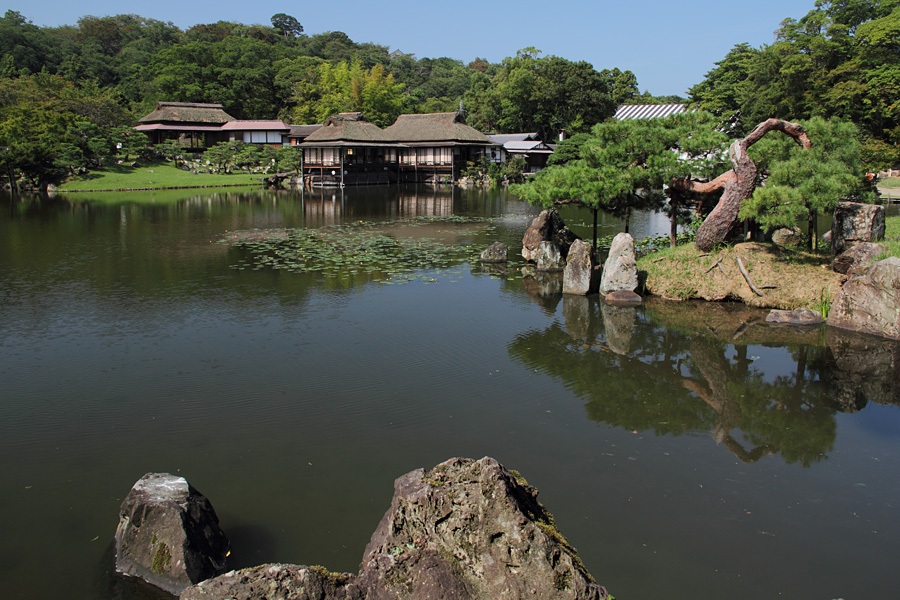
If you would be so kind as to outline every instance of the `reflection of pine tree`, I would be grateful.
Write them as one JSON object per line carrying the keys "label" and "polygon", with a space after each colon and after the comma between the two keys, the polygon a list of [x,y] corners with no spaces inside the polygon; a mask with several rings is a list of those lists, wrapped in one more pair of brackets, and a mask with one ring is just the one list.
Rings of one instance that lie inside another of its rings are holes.
{"label": "reflection of pine tree", "polygon": [[[834,409],[812,364],[818,366],[827,349],[799,346],[793,351],[797,367],[794,376],[769,379],[753,367],[745,346],[734,346],[736,355],[733,361],[726,357],[731,344],[708,337],[686,334],[650,323],[642,313],[638,313],[629,355],[616,354],[594,325],[577,332],[590,337],[573,336],[557,321],[543,331],[532,331],[519,335],[508,345],[512,357],[561,381],[574,394],[587,400],[585,407],[589,419],[630,430],[652,431],[659,435],[676,435],[689,429],[712,431],[715,440],[745,462],[754,462],[767,455],[780,454],[786,462],[808,466],[822,458],[833,447],[836,431]],[[591,315],[599,323],[597,309]]]}

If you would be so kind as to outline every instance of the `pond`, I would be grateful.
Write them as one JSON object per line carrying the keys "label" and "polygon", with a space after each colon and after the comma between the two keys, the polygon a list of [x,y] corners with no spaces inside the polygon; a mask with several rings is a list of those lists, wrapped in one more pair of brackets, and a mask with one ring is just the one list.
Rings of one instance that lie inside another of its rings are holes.
{"label": "pond", "polygon": [[[506,241],[515,255],[535,209],[501,191],[387,186],[322,192],[192,191],[73,195],[54,198],[0,197],[0,464],[4,465],[0,517],[0,581],[6,598],[166,599],[166,594],[112,574],[112,543],[121,499],[140,476],[154,470],[181,474],[210,499],[232,544],[231,569],[273,561],[324,566],[355,572],[369,537],[389,505],[395,477],[455,456],[494,458],[528,478],[595,578],[619,598],[895,598],[894,556],[900,547],[900,374],[898,345],[823,329],[797,331],[764,326],[765,313],[738,306],[650,301],[637,309],[608,307],[595,297],[561,297],[549,282],[522,276],[519,257],[504,271],[487,271],[468,259],[495,240]],[[631,225],[637,237],[666,232],[665,216],[643,213]],[[590,215],[570,208],[562,215],[577,233],[589,237]],[[616,233],[622,223],[604,216],[601,235]]]}

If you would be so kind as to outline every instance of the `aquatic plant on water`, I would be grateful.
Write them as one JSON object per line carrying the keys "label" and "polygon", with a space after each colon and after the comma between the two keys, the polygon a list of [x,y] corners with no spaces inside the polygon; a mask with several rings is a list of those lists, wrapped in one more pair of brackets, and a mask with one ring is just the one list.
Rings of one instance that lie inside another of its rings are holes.
{"label": "aquatic plant on water", "polygon": [[[221,241],[243,251],[243,256],[232,268],[257,270],[266,268],[300,273],[315,272],[330,277],[348,278],[361,275],[384,284],[406,283],[415,279],[430,283],[439,275],[461,275],[458,267],[464,263],[477,264],[482,250],[489,244],[496,230],[490,218],[448,216],[412,218],[406,221],[358,222],[319,228],[248,230],[228,233]],[[507,270],[509,278],[521,276],[517,268]],[[433,225],[446,225],[447,229],[435,229]]]}

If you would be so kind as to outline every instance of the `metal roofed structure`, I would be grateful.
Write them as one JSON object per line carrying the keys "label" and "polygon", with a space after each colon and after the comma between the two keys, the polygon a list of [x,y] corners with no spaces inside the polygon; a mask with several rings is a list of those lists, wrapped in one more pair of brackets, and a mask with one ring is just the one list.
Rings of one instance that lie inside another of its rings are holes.
{"label": "metal roofed structure", "polygon": [[652,104],[648,105],[619,105],[613,118],[617,120],[654,118],[661,117],[665,117],[676,114],[687,112],[687,104]]}

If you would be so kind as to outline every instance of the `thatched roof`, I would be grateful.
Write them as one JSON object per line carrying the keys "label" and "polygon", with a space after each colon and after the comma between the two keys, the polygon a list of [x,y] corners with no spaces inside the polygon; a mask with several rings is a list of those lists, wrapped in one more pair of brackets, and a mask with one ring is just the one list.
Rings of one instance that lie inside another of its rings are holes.
{"label": "thatched roof", "polygon": [[139,119],[140,123],[187,123],[222,124],[235,119],[224,111],[224,107],[220,104],[193,103],[183,102],[158,102],[154,111]]}
{"label": "thatched roof", "polygon": [[356,144],[375,145],[389,142],[384,131],[374,124],[370,122],[359,112],[343,113],[329,117],[322,126],[307,136],[301,145],[317,146],[350,145]]}
{"label": "thatched roof", "polygon": [[304,139],[314,132],[321,128],[323,124],[313,124],[311,125],[291,125],[290,128],[289,138],[293,138]]}
{"label": "thatched roof", "polygon": [[392,141],[415,144],[436,142],[441,143],[459,143],[493,145],[492,141],[485,135],[465,124],[463,116],[456,112],[417,114],[406,114],[400,115],[394,124],[384,130],[386,137]]}

